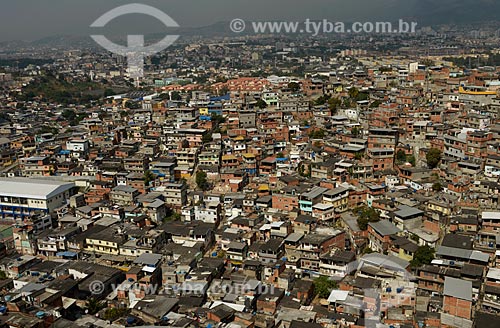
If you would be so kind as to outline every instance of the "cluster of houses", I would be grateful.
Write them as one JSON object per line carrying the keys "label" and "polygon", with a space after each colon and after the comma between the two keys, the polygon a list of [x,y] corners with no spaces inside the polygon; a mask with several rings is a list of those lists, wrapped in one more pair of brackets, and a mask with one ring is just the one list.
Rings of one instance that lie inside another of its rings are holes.
{"label": "cluster of houses", "polygon": [[152,91],[143,90],[109,96],[101,105],[58,107],[40,100],[27,102],[11,99],[3,105],[24,110],[6,110],[0,119],[0,327],[125,327],[134,326],[264,328],[381,327],[497,327],[500,322],[500,182],[499,69],[488,67],[465,71],[446,63],[427,65],[391,58],[382,66],[362,52],[360,61],[308,76],[237,77],[209,83],[192,91],[193,85],[158,82]]}

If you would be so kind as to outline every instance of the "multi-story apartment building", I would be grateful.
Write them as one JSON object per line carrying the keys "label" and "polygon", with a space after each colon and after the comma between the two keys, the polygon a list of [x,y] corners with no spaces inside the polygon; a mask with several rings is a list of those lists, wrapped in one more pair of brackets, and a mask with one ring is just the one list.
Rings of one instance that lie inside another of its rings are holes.
{"label": "multi-story apartment building", "polygon": [[26,177],[47,176],[53,175],[55,172],[55,165],[51,161],[49,157],[43,156],[33,156],[27,158],[23,158],[19,159],[21,174]]}
{"label": "multi-story apartment building", "polygon": [[123,161],[125,170],[131,173],[137,173],[142,174],[149,169],[149,160],[145,157],[132,157],[128,158],[125,158]]}
{"label": "multi-story apartment building", "polygon": [[180,211],[182,207],[186,205],[187,201],[187,188],[186,184],[182,183],[168,183],[156,188],[156,191],[163,193],[165,200],[166,205],[174,208]]}
{"label": "multi-story apartment building", "polygon": [[65,183],[48,180],[41,180],[22,178],[0,178],[0,214],[2,217],[19,218],[23,218],[31,215],[37,213],[53,214],[55,210],[68,202],[70,197],[76,193],[74,189],[75,185],[72,183]]}

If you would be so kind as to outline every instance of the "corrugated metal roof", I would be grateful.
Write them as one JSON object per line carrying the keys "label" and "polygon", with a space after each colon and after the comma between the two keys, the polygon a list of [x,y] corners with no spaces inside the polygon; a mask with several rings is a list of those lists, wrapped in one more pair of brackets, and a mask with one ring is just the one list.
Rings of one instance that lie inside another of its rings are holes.
{"label": "corrugated metal roof", "polygon": [[450,296],[458,298],[464,300],[472,301],[472,282],[460,279],[449,277],[445,277],[444,288],[443,294],[446,296]]}
{"label": "corrugated metal roof", "polygon": [[13,197],[28,198],[46,200],[52,197],[68,190],[75,186],[74,183],[60,182],[50,180],[19,178],[0,178],[0,196]]}

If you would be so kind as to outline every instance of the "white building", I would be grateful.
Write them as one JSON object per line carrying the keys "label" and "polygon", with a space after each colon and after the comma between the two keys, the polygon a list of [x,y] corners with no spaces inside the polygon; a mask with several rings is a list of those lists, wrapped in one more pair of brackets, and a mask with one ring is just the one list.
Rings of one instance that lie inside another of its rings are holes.
{"label": "white building", "polygon": [[390,175],[389,175],[385,177],[385,182],[386,186],[390,189],[392,189],[397,185],[399,185],[400,181],[399,182],[399,177]]}
{"label": "white building", "polygon": [[66,149],[72,153],[70,154],[74,157],[80,157],[83,155],[87,155],[89,151],[90,147],[90,144],[88,140],[71,140],[66,143]]}
{"label": "white building", "polygon": [[3,218],[21,218],[36,213],[52,214],[54,210],[65,204],[74,193],[74,183],[68,183],[48,180],[21,178],[0,178],[0,216]]}
{"label": "white building", "polygon": [[200,221],[202,221],[208,223],[216,223],[220,222],[221,208],[220,203],[207,203],[206,205],[202,206],[195,206],[194,212],[195,220]]}

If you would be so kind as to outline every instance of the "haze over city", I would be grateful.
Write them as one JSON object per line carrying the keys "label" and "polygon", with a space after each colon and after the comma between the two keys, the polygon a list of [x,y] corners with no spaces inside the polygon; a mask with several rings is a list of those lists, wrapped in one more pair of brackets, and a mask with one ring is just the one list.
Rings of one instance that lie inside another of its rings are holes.
{"label": "haze over city", "polygon": [[[269,20],[286,20],[325,19],[341,21],[357,21],[396,20],[400,18],[411,19],[419,22],[421,26],[452,23],[459,24],[497,20],[500,9],[500,2],[496,0],[443,0],[439,1],[419,0],[310,0],[306,2],[299,0],[256,0],[252,1],[242,0],[212,0],[208,1],[190,0],[146,0],[137,2],[153,6],[165,12],[178,22],[181,27],[198,27],[210,25],[220,22],[228,22],[235,18],[249,19],[262,21]],[[23,40],[34,40],[46,37],[65,35],[90,35],[89,25],[105,12],[120,5],[131,3],[130,1],[116,0],[83,0],[7,0],[2,3],[0,14],[0,41]],[[156,33],[164,31],[164,27],[158,22],[142,15],[129,15],[116,20],[106,29],[106,33]]]}

